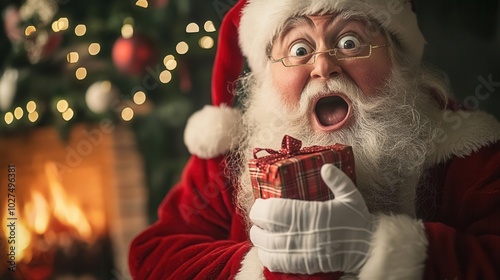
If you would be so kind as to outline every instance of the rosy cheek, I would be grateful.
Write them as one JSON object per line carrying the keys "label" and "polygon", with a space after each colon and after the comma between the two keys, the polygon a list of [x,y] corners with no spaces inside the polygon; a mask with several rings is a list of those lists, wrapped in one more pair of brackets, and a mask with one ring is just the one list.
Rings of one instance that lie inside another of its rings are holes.
{"label": "rosy cheek", "polygon": [[358,80],[362,80],[358,83],[358,85],[365,94],[371,96],[376,95],[378,91],[385,83],[387,81],[386,74],[379,71],[378,70],[380,69],[373,69],[373,71],[367,72],[361,74]]}
{"label": "rosy cheek", "polygon": [[288,105],[292,105],[296,104],[300,101],[300,97],[303,89],[307,80],[307,75],[299,75],[298,71],[286,71],[291,69],[285,68],[280,65],[277,66],[282,68],[277,68],[272,69],[271,76],[274,85],[283,102]]}
{"label": "rosy cheek", "polygon": [[366,95],[372,96],[377,94],[379,89],[384,86],[390,77],[391,73],[391,64],[385,60],[378,60],[380,61],[375,61],[368,67],[366,66],[358,68],[356,67],[353,69],[363,69],[356,72],[352,73],[351,77]]}

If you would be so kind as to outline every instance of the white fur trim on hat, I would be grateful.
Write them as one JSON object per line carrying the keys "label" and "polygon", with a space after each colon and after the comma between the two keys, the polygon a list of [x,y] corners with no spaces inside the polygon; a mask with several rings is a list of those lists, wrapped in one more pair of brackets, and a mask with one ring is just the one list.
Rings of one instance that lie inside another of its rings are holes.
{"label": "white fur trim on hat", "polygon": [[222,105],[218,107],[207,105],[195,113],[188,119],[184,135],[184,142],[190,153],[204,159],[214,158],[214,157],[225,154],[231,147],[234,129],[239,123],[241,114],[239,110]]}
{"label": "white fur trim on hat", "polygon": [[424,226],[422,222],[403,215],[380,215],[377,228],[372,237],[370,256],[358,276],[360,280],[367,279],[422,279],[425,267],[425,262],[428,243]]}
{"label": "white fur trim on hat", "polygon": [[414,62],[419,62],[423,54],[425,40],[418,26],[416,15],[412,10],[412,6],[409,0],[271,0],[249,0],[247,5],[243,9],[239,29],[239,40],[243,55],[247,57],[250,68],[254,71],[262,71],[267,63],[267,56],[266,49],[287,20],[292,17],[304,15],[323,14],[330,12],[349,11],[360,12],[377,21],[385,30],[394,35]]}

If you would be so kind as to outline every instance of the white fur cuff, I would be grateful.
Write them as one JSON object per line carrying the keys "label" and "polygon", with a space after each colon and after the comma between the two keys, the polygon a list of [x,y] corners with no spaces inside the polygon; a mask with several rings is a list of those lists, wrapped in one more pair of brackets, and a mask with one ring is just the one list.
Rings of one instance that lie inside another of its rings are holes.
{"label": "white fur cuff", "polygon": [[258,257],[258,251],[256,247],[252,247],[250,251],[246,255],[243,259],[241,263],[241,267],[238,273],[234,279],[237,280],[265,280],[263,273],[264,268]]}
{"label": "white fur cuff", "polygon": [[184,142],[190,153],[204,159],[214,158],[214,157],[225,154],[231,147],[234,130],[240,120],[240,110],[223,105],[216,107],[208,105],[196,112],[188,119],[184,135]]}
{"label": "white fur cuff", "polygon": [[372,239],[370,256],[367,262],[362,269],[359,275],[359,279],[422,279],[425,267],[426,253],[428,243],[424,226],[422,222],[403,215],[392,215],[394,216],[380,215],[377,227]]}

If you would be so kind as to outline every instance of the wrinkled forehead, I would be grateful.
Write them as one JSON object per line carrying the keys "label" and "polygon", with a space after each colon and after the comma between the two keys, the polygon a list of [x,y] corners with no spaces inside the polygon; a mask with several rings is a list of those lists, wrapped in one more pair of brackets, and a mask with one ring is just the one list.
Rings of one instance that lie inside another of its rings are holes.
{"label": "wrinkled forehead", "polygon": [[274,44],[282,39],[293,30],[298,28],[309,27],[313,28],[315,24],[314,20],[322,20],[326,21],[328,26],[334,26],[351,23],[361,23],[365,25],[365,30],[367,34],[374,36],[384,32],[379,23],[365,14],[361,13],[347,12],[333,13],[329,13],[308,15],[304,15],[292,17],[285,21],[283,25],[279,27],[273,39],[267,49],[270,50]]}
{"label": "wrinkled forehead", "polygon": [[305,26],[314,26],[313,19],[319,19],[323,20],[328,21],[330,25],[334,25],[347,22],[347,21],[360,22],[366,25],[368,29],[372,31],[376,31],[380,32],[381,28],[380,24],[375,21],[365,14],[361,13],[345,12],[338,13],[317,14],[309,15],[304,15],[292,17],[285,21],[285,23],[280,27],[278,29],[272,41],[282,38],[293,29]]}

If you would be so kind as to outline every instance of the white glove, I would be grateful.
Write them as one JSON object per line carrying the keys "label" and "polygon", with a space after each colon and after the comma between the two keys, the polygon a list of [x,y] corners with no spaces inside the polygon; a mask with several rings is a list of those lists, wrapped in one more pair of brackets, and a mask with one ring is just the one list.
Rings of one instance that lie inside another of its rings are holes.
{"label": "white glove", "polygon": [[330,272],[341,271],[349,273],[358,273],[368,258],[368,253],[374,225],[374,217],[369,212],[362,196],[348,176],[331,164],[324,164],[321,169],[321,177],[336,197],[332,200],[320,202],[316,201],[307,201],[279,198],[257,199],[251,209],[249,216],[254,224],[250,231],[250,238],[252,242],[258,249],[258,255],[263,265],[273,272],[278,272],[302,274],[312,274],[320,272]]}

